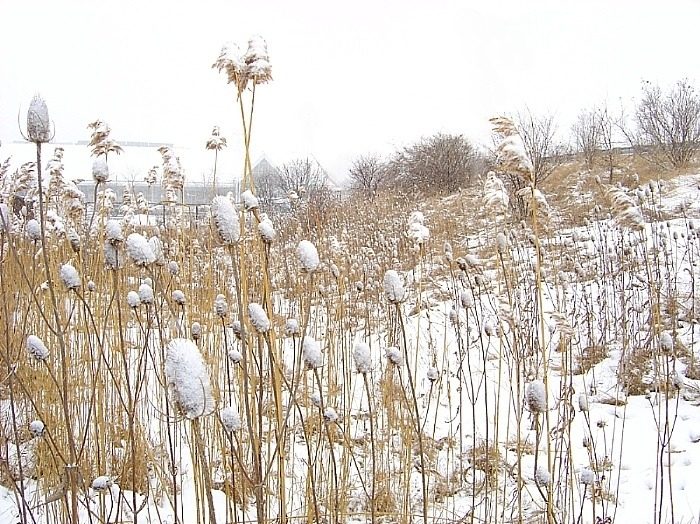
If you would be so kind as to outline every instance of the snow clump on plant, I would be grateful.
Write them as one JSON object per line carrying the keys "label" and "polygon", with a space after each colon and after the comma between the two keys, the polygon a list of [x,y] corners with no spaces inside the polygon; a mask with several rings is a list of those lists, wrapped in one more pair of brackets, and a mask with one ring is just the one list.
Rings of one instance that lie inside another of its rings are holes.
{"label": "snow clump on plant", "polygon": [[49,351],[42,340],[38,336],[34,335],[29,335],[26,341],[26,345],[28,352],[30,356],[39,361],[45,361],[49,356]]}
{"label": "snow clump on plant", "polygon": [[323,356],[320,348],[320,344],[313,338],[307,336],[304,340],[302,352],[302,359],[307,369],[315,369],[321,367],[323,363]]}
{"label": "snow clump on plant", "polygon": [[128,305],[132,308],[136,308],[140,306],[141,302],[139,295],[136,291],[129,291],[127,294],[126,300]]}
{"label": "snow clump on plant", "polygon": [[388,301],[394,304],[402,302],[405,298],[406,294],[402,280],[398,273],[394,270],[387,270],[384,276],[383,283],[384,291]]}
{"label": "snow clump on plant", "polygon": [[268,317],[265,311],[261,305],[257,303],[250,303],[248,307],[248,311],[250,319],[252,324],[259,333],[264,333],[270,330],[270,322]]}
{"label": "snow clump on plant", "polygon": [[353,356],[355,365],[357,372],[361,374],[365,374],[371,371],[371,357],[369,345],[363,342],[357,342],[354,347]]}
{"label": "snow clump on plant", "polygon": [[250,211],[254,209],[258,208],[259,203],[257,197],[249,190],[245,190],[240,196],[246,211]]}
{"label": "snow clump on plant", "polygon": [[168,385],[172,390],[175,402],[184,416],[189,419],[195,419],[213,412],[215,405],[212,394],[209,374],[199,350],[195,344],[187,339],[173,339],[166,348],[165,374]]}
{"label": "snow clump on plant", "polygon": [[242,429],[242,424],[241,419],[238,413],[234,408],[229,406],[220,410],[220,418],[223,426],[226,432],[233,432],[238,431]]}
{"label": "snow clump on plant", "polygon": [[75,267],[68,263],[61,265],[59,273],[60,278],[63,283],[68,290],[78,290],[81,286],[81,282],[80,277]]}
{"label": "snow clump on plant", "polygon": [[226,245],[233,245],[240,239],[240,226],[238,216],[235,207],[229,198],[222,196],[215,196],[212,202],[211,209],[214,224],[220,241]]}
{"label": "snow clump on plant", "polygon": [[126,245],[127,253],[136,265],[143,267],[148,266],[156,261],[156,256],[149,241],[145,237],[138,233],[131,233],[127,238]]}
{"label": "snow clump on plant", "polygon": [[320,261],[318,252],[314,244],[307,240],[301,240],[297,247],[297,253],[301,268],[303,272],[312,272],[318,269]]}
{"label": "snow clump on plant", "polygon": [[525,399],[529,410],[533,413],[542,413],[547,411],[547,401],[546,390],[544,382],[540,380],[535,380],[527,384],[525,392]]}
{"label": "snow clump on plant", "polygon": [[424,215],[419,211],[413,211],[409,216],[407,234],[408,238],[418,245],[423,245],[428,240],[430,235],[428,229],[424,224]]}

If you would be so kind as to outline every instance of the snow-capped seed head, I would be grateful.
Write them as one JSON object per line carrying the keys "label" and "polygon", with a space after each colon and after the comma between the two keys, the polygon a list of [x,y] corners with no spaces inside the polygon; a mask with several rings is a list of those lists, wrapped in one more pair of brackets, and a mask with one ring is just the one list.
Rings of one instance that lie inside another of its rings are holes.
{"label": "snow-capped seed head", "polygon": [[33,420],[29,425],[29,430],[32,436],[36,438],[43,436],[45,431],[45,424],[40,420]]}
{"label": "snow-capped seed head", "polygon": [[397,304],[401,302],[405,299],[406,294],[402,280],[398,273],[394,270],[387,270],[384,276],[383,284],[385,295],[388,301],[393,304]]}
{"label": "snow-capped seed head", "polygon": [[116,270],[120,268],[123,264],[123,260],[118,247],[113,243],[107,240],[106,240],[104,244],[104,255],[105,265],[107,269],[112,270]]}
{"label": "snow-capped seed head", "polygon": [[175,261],[169,261],[168,264],[168,271],[171,275],[176,276],[179,274],[179,266],[177,262]]}
{"label": "snow-capped seed head", "polygon": [[525,391],[525,399],[529,410],[533,413],[543,413],[547,411],[547,402],[546,389],[543,381],[539,380],[535,380],[527,384]]}
{"label": "snow-capped seed head", "polygon": [[109,177],[109,170],[108,165],[105,159],[99,157],[93,162],[92,169],[92,175],[95,182],[100,183],[104,183],[108,181]]}
{"label": "snow-capped seed head", "polygon": [[87,288],[89,292],[93,292],[95,291],[97,287],[95,282],[91,280],[89,280],[87,284]]}
{"label": "snow-capped seed head", "polygon": [[541,487],[547,487],[551,482],[551,476],[549,472],[546,467],[540,465],[535,472],[534,478],[537,485]]}
{"label": "snow-capped seed head", "polygon": [[163,243],[158,236],[152,236],[148,239],[148,243],[152,251],[155,258],[156,263],[161,266],[165,264],[165,260],[163,250]]}
{"label": "snow-capped seed head", "polygon": [[658,341],[659,349],[664,352],[670,352],[673,350],[674,344],[672,336],[667,332],[665,331],[661,333],[660,332]]}
{"label": "snow-capped seed head", "polygon": [[152,304],[154,300],[154,293],[152,287],[148,284],[144,283],[139,286],[138,293],[141,302],[145,304]]}
{"label": "snow-capped seed head", "polygon": [[65,286],[69,290],[78,290],[81,286],[81,282],[80,277],[75,267],[68,263],[65,263],[60,268],[59,275],[61,280]]}
{"label": "snow-capped seed head", "polygon": [[497,235],[496,240],[497,248],[499,253],[504,253],[508,248],[508,240],[505,234],[501,232],[500,231]]}
{"label": "snow-capped seed head", "polygon": [[471,291],[467,290],[462,290],[460,293],[460,302],[463,308],[467,309],[474,306],[474,297]]}
{"label": "snow-capped seed head", "polygon": [[429,230],[424,224],[424,215],[419,211],[413,211],[410,215],[408,221],[407,237],[417,245],[423,245],[429,238]]}
{"label": "snow-capped seed head", "polygon": [[323,363],[323,355],[321,351],[320,345],[316,340],[311,337],[307,336],[304,340],[302,351],[302,359],[305,365],[306,369],[315,369],[321,367]]}
{"label": "snow-capped seed head", "polygon": [[597,479],[595,473],[592,469],[588,468],[583,468],[579,474],[580,482],[585,485],[594,485]]}
{"label": "snow-capped seed head", "polygon": [[129,291],[127,294],[126,300],[128,305],[132,308],[136,308],[140,306],[141,302],[139,295],[140,294],[135,291]]}
{"label": "snow-capped seed head", "polygon": [[220,410],[220,417],[222,425],[225,431],[229,433],[238,431],[242,429],[242,424],[241,419],[238,413],[234,408],[229,406]]}
{"label": "snow-capped seed head", "polygon": [[316,391],[313,391],[310,396],[309,399],[313,405],[320,408],[322,404],[322,402],[320,392]]}
{"label": "snow-capped seed head", "polygon": [[123,236],[121,224],[118,220],[111,219],[106,222],[105,229],[106,240],[113,242],[118,242],[123,241]]}
{"label": "snow-capped seed head", "polygon": [[80,237],[73,227],[66,230],[66,237],[69,242],[70,246],[74,253],[79,253],[81,250],[81,241]]}
{"label": "snow-capped seed head", "polygon": [[357,342],[354,346],[353,355],[355,366],[358,373],[365,374],[371,371],[371,357],[369,345],[363,342]]}
{"label": "snow-capped seed head", "polygon": [[223,318],[227,316],[228,312],[228,304],[226,298],[223,294],[218,294],[214,301],[214,308],[215,312],[218,317]]}
{"label": "snow-capped seed head", "polygon": [[235,336],[240,339],[242,335],[242,328],[241,323],[239,320],[235,320],[231,322],[230,327]]}
{"label": "snow-capped seed head", "polygon": [[34,242],[41,240],[41,227],[39,223],[36,219],[32,219],[26,222],[25,228],[26,234],[29,239]]}
{"label": "snow-capped seed head", "polygon": [[275,241],[276,236],[276,232],[273,225],[270,221],[262,220],[258,225],[258,231],[264,243],[270,244]]}
{"label": "snow-capped seed head", "polygon": [[589,410],[589,401],[587,395],[583,393],[581,393],[578,397],[578,402],[579,410],[582,412],[588,412]]}
{"label": "snow-capped seed head", "polygon": [[101,492],[109,490],[113,484],[112,479],[108,476],[99,476],[94,479],[91,486],[93,490],[97,492]]}
{"label": "snow-capped seed head", "polygon": [[270,321],[264,309],[260,304],[256,303],[249,303],[248,310],[249,316],[251,323],[254,327],[259,333],[266,333],[270,328]]}
{"label": "snow-capped seed head", "polygon": [[49,351],[43,342],[38,336],[34,335],[30,335],[27,337],[26,344],[27,350],[30,356],[35,359],[39,361],[44,361],[48,359],[49,355]]}
{"label": "snow-capped seed head", "polygon": [[435,382],[439,377],[439,372],[436,367],[432,366],[426,371],[426,376],[430,382]]}
{"label": "snow-capped seed head", "polygon": [[259,203],[257,197],[249,190],[245,190],[240,196],[246,211],[250,211],[254,209],[258,208]]}
{"label": "snow-capped seed head", "polygon": [[399,347],[388,347],[385,351],[386,359],[392,364],[398,366],[402,366],[404,362],[403,355]]}
{"label": "snow-capped seed head", "polygon": [[47,105],[43,98],[39,94],[35,94],[31,101],[27,115],[27,133],[29,140],[34,143],[45,143],[50,141],[50,123]]}
{"label": "snow-capped seed head", "polygon": [[211,211],[214,225],[220,242],[226,245],[232,245],[239,241],[240,235],[240,225],[237,212],[234,205],[229,198],[222,196],[215,196],[212,202]]}
{"label": "snow-capped seed head", "polygon": [[145,237],[138,233],[131,233],[127,238],[126,245],[127,253],[134,263],[138,266],[144,267],[149,265],[156,261],[156,256],[149,241]]}
{"label": "snow-capped seed head", "polygon": [[201,324],[198,322],[193,322],[191,326],[191,335],[192,339],[197,340],[201,337],[202,329]]}
{"label": "snow-capped seed head", "polygon": [[184,293],[183,291],[178,289],[178,290],[173,291],[172,295],[173,301],[177,304],[181,306],[184,306],[186,302],[186,298]]}
{"label": "snow-capped seed head", "polygon": [[232,349],[228,351],[228,357],[234,364],[238,364],[242,361],[243,357],[242,353],[236,349]]}
{"label": "snow-capped seed head", "polygon": [[314,244],[307,240],[301,240],[296,248],[301,270],[304,272],[312,272],[318,269],[320,261],[318,252]]}
{"label": "snow-capped seed head", "polygon": [[330,271],[332,275],[335,279],[338,279],[340,275],[340,271],[338,267],[335,263],[334,263],[330,265]]}
{"label": "snow-capped seed head", "polygon": [[173,339],[166,348],[165,373],[167,384],[171,389],[176,404],[183,415],[190,420],[212,413],[215,407],[215,403],[212,394],[209,374],[198,347],[191,341],[187,339]]}
{"label": "snow-capped seed head", "polygon": [[456,326],[458,325],[459,321],[459,316],[457,310],[453,308],[451,308],[448,315],[449,319],[451,325]]}
{"label": "snow-capped seed head", "polygon": [[324,421],[325,422],[329,424],[338,422],[339,417],[335,409],[331,407],[327,407],[324,411],[323,415]]}
{"label": "snow-capped seed head", "polygon": [[300,327],[297,319],[290,318],[286,320],[285,329],[285,335],[294,337],[295,336],[299,336],[301,333]]}

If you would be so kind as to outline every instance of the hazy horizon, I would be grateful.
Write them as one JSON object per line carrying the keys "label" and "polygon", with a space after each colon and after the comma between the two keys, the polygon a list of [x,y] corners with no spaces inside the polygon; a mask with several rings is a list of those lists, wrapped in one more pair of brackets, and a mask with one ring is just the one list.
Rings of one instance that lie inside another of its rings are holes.
{"label": "hazy horizon", "polygon": [[43,93],[56,127],[56,141],[88,140],[87,124],[98,117],[109,123],[116,141],[148,141],[201,149],[215,124],[228,139],[232,164],[239,162],[242,140],[234,90],[211,66],[224,42],[232,40],[245,47],[249,36],[260,33],[267,41],[275,80],[257,91],[252,146],[254,158],[265,156],[278,164],[300,157],[313,156],[338,179],[343,178],[353,157],[370,152],[386,154],[398,147],[437,132],[459,133],[479,144],[489,141],[488,117],[530,109],[537,114],[553,113],[564,137],[578,110],[605,101],[613,105],[629,104],[638,93],[643,79],[665,86],[685,77],[694,83],[692,55],[699,2],[497,2],[356,2],[352,4],[272,1],[255,4],[203,2],[183,7],[160,1],[144,3],[128,1],[115,5],[74,1],[30,3],[6,0],[0,10],[6,25],[0,36],[0,68],[6,81],[0,83],[0,140],[6,144],[19,139],[17,113],[25,110],[34,92]]}

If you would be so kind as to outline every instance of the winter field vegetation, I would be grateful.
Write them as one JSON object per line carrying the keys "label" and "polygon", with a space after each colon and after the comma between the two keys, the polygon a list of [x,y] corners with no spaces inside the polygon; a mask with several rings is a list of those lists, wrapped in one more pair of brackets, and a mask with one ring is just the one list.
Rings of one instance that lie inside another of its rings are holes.
{"label": "winter field vegetation", "polygon": [[[440,194],[404,184],[412,167],[408,150],[393,160],[395,191],[373,182],[340,199],[298,194],[289,212],[268,214],[258,198],[249,155],[256,89],[272,79],[265,42],[253,38],[245,54],[226,47],[215,64],[232,85],[232,100],[239,105],[246,157],[241,202],[217,194],[206,221],[195,221],[182,211],[183,172],[171,150],[163,148],[160,175],[168,204],[163,225],[133,219],[149,213],[149,203],[134,196],[115,209],[115,194],[105,191],[110,157],[121,152],[104,121],[91,124],[95,207],[64,175],[60,149],[46,162],[52,132],[46,104],[36,96],[28,113],[26,135],[37,149],[35,163],[0,165],[0,523],[242,523],[246,522],[387,523],[687,523],[700,521],[697,474],[700,463],[700,386],[695,311],[699,311],[700,207],[696,204],[700,176],[692,175],[693,154],[676,160],[656,146],[661,163],[670,159],[671,173],[632,155],[613,159],[608,153],[572,156],[547,172],[548,157],[535,158],[521,129],[510,118],[493,118],[495,145],[483,171]],[[218,152],[221,137],[216,132],[206,147]]]}

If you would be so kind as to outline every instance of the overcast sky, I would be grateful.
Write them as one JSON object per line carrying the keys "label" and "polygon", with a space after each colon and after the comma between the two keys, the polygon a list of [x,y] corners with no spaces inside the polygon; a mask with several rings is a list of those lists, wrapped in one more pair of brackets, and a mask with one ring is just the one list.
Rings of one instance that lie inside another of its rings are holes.
{"label": "overcast sky", "polygon": [[80,1],[0,0],[0,142],[18,140],[17,115],[37,91],[46,98],[59,142],[88,139],[87,123],[99,117],[109,122],[116,140],[167,142],[202,149],[213,125],[220,125],[234,155],[240,152],[242,140],[233,89],[211,66],[225,41],[235,41],[245,48],[249,35],[260,34],[267,40],[275,81],[258,89],[252,146],[254,159],[264,154],[278,164],[300,156],[313,155],[337,178],[343,177],[353,156],[367,152],[389,153],[395,148],[436,132],[460,133],[479,142],[488,142],[488,117],[529,108],[535,113],[554,113],[564,133],[580,108],[606,100],[615,104],[638,95],[642,79],[666,85],[685,77],[695,82],[700,75],[699,37],[700,3],[696,1],[481,1],[290,1]]}

